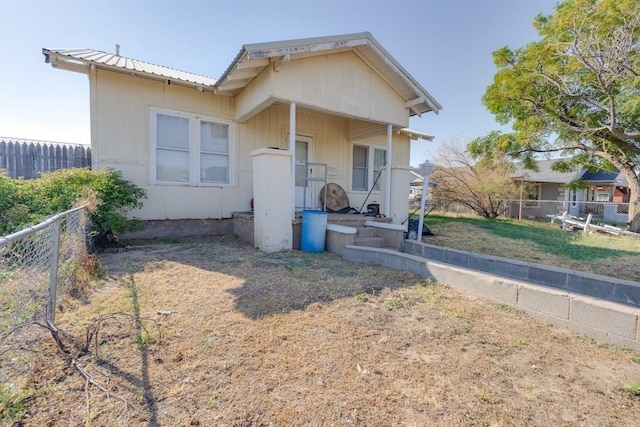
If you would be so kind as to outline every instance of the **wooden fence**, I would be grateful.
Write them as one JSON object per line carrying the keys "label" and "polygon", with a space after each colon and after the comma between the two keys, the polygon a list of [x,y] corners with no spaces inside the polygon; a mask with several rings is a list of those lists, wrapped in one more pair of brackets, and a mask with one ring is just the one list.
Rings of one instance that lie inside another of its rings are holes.
{"label": "wooden fence", "polygon": [[59,169],[91,167],[91,150],[89,146],[85,145],[26,140],[18,140],[0,139],[0,170],[4,170],[7,174],[13,178],[33,179],[39,177],[41,172],[51,172]]}

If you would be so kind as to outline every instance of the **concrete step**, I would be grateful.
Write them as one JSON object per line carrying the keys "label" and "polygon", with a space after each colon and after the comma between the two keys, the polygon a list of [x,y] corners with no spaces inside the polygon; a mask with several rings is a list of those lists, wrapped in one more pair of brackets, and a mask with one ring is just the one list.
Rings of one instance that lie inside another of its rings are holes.
{"label": "concrete step", "polygon": [[387,246],[387,239],[383,237],[366,236],[364,237],[358,237],[354,238],[353,244],[356,246],[360,246],[378,248],[383,248]]}
{"label": "concrete step", "polygon": [[375,237],[377,236],[376,229],[372,227],[358,227],[357,230],[357,236],[360,237]]}

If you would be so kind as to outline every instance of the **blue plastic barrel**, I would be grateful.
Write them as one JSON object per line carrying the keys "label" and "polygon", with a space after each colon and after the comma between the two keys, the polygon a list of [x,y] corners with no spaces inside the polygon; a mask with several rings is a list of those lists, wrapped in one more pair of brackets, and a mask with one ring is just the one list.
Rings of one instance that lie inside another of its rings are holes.
{"label": "blue plastic barrel", "polygon": [[319,253],[325,250],[326,229],[327,223],[327,212],[315,210],[304,210],[302,216],[301,241],[301,250],[307,252]]}

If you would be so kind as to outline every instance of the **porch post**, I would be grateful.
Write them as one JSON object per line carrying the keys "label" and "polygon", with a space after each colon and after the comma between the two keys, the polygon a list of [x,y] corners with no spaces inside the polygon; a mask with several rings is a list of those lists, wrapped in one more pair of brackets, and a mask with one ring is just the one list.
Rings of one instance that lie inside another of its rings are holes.
{"label": "porch post", "polygon": [[296,179],[295,181],[296,173],[296,154],[295,150],[296,146],[296,105],[293,101],[290,105],[290,119],[289,142],[289,149],[291,153],[291,183],[292,207],[291,216],[292,220],[295,219],[295,193]]}
{"label": "porch post", "polygon": [[387,164],[386,171],[385,206],[385,216],[390,218],[391,210],[391,167],[393,155],[392,148],[392,125],[388,123],[387,128]]}
{"label": "porch post", "polygon": [[520,189],[519,208],[518,216],[518,220],[522,220],[523,198],[523,182],[521,182]]}

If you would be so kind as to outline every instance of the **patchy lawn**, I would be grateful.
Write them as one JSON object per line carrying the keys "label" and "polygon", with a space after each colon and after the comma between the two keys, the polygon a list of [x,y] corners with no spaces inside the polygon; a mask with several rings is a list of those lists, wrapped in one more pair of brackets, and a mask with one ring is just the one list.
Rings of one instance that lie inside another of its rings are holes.
{"label": "patchy lawn", "polygon": [[538,322],[501,304],[470,298],[411,274],[346,262],[333,254],[261,253],[231,237],[199,240],[141,243],[124,252],[101,255],[107,275],[86,304],[69,305],[58,317],[61,327],[81,339],[88,325],[101,314],[124,313],[103,321],[97,343],[80,362],[95,379],[127,402],[106,395],[65,366],[50,345],[32,374],[29,385],[35,392],[27,408],[26,425],[294,426],[453,425],[487,426],[506,425],[548,426],[635,425],[640,418],[640,401],[625,387],[640,382],[639,354],[602,344]]}
{"label": "patchy lawn", "polygon": [[423,241],[430,244],[531,262],[557,266],[592,273],[638,281],[640,280],[640,238],[597,233],[585,235],[581,232],[569,232],[561,230],[558,225],[545,222],[506,220],[488,220],[477,217],[462,217],[433,214],[426,217],[425,222],[436,235],[423,237]]}

